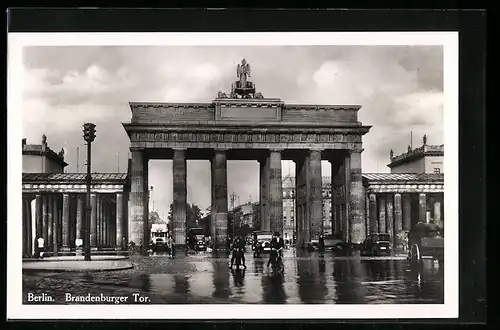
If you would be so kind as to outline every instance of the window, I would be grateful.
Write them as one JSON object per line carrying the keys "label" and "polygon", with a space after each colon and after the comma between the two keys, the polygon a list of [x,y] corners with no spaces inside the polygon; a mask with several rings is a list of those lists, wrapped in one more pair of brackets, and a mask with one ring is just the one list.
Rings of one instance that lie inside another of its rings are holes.
{"label": "window", "polygon": [[440,174],[440,168],[434,168],[434,173],[436,174]]}

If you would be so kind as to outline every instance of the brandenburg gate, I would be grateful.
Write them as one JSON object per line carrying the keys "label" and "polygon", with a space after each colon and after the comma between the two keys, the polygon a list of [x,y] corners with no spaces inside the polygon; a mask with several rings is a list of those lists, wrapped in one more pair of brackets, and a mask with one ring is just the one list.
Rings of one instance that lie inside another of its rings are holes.
{"label": "brandenburg gate", "polygon": [[176,244],[184,244],[186,232],[187,159],[202,159],[211,161],[211,217],[212,238],[216,249],[226,249],[228,212],[227,160],[257,160],[260,164],[260,201],[262,230],[283,232],[282,175],[281,160],[294,160],[296,167],[296,222],[297,246],[302,246],[310,240],[318,237],[322,228],[322,184],[321,161],[326,160],[331,163],[332,170],[331,177],[342,177],[343,195],[332,193],[332,206],[343,202],[342,228],[348,228],[347,239],[354,243],[361,243],[365,235],[365,196],[363,190],[361,167],[362,137],[371,129],[358,121],[358,110],[362,107],[355,105],[318,105],[286,104],[278,98],[266,98],[260,93],[256,93],[254,84],[247,79],[250,75],[250,66],[244,59],[237,69],[238,81],[233,83],[229,94],[219,92],[218,97],[210,103],[130,103],[132,114],[131,122],[123,125],[131,141],[130,198],[130,228],[129,239],[137,244],[146,244],[149,240],[148,223],[148,160],[153,159],[173,159],[173,216],[172,227]]}

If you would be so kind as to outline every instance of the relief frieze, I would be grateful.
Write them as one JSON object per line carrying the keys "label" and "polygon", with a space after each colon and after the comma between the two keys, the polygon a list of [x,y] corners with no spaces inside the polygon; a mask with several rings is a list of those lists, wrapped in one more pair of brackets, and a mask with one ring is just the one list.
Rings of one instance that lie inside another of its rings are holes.
{"label": "relief frieze", "polygon": [[289,134],[285,133],[263,133],[259,132],[251,133],[218,133],[198,132],[194,133],[180,132],[135,132],[131,134],[131,141],[150,142],[214,142],[237,143],[298,143],[302,142],[315,143],[344,143],[361,142],[361,137],[357,135],[349,135],[345,136],[341,134],[321,133],[313,134],[315,133],[293,133]]}

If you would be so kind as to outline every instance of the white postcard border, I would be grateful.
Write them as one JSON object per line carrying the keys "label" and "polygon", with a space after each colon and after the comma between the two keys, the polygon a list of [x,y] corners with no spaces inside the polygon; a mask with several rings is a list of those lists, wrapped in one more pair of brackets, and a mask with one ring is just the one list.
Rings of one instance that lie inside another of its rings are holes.
{"label": "white postcard border", "polygon": [[[458,62],[458,32],[332,32],[302,33],[8,33],[8,90],[7,129],[8,155],[7,174],[8,190],[7,255],[7,319],[280,319],[320,319],[457,318],[459,309],[458,224]],[[59,46],[64,45],[151,45],[180,45],[244,46],[315,45],[444,45],[444,138],[446,153],[444,158],[445,182],[444,207],[447,221],[445,247],[444,304],[434,305],[424,304],[374,305],[250,305],[106,305],[105,314],[102,305],[22,305],[22,261],[19,254],[22,249],[22,218],[21,209],[22,155],[20,145],[22,138],[22,90],[23,78],[22,49],[26,46]]]}

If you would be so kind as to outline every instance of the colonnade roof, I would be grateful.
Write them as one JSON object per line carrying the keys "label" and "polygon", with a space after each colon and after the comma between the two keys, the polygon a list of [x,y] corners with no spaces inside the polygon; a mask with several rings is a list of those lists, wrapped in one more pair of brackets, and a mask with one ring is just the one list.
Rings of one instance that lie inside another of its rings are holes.
{"label": "colonnade roof", "polygon": [[[86,178],[86,173],[22,173],[22,180],[24,183],[33,182],[47,182],[52,183],[69,182],[74,183],[81,182],[85,182]],[[127,173],[91,173],[93,183],[97,183],[124,184],[127,182]]]}
{"label": "colonnade roof", "polygon": [[444,182],[444,173],[365,173],[362,175],[364,181],[371,182],[426,182]]}

